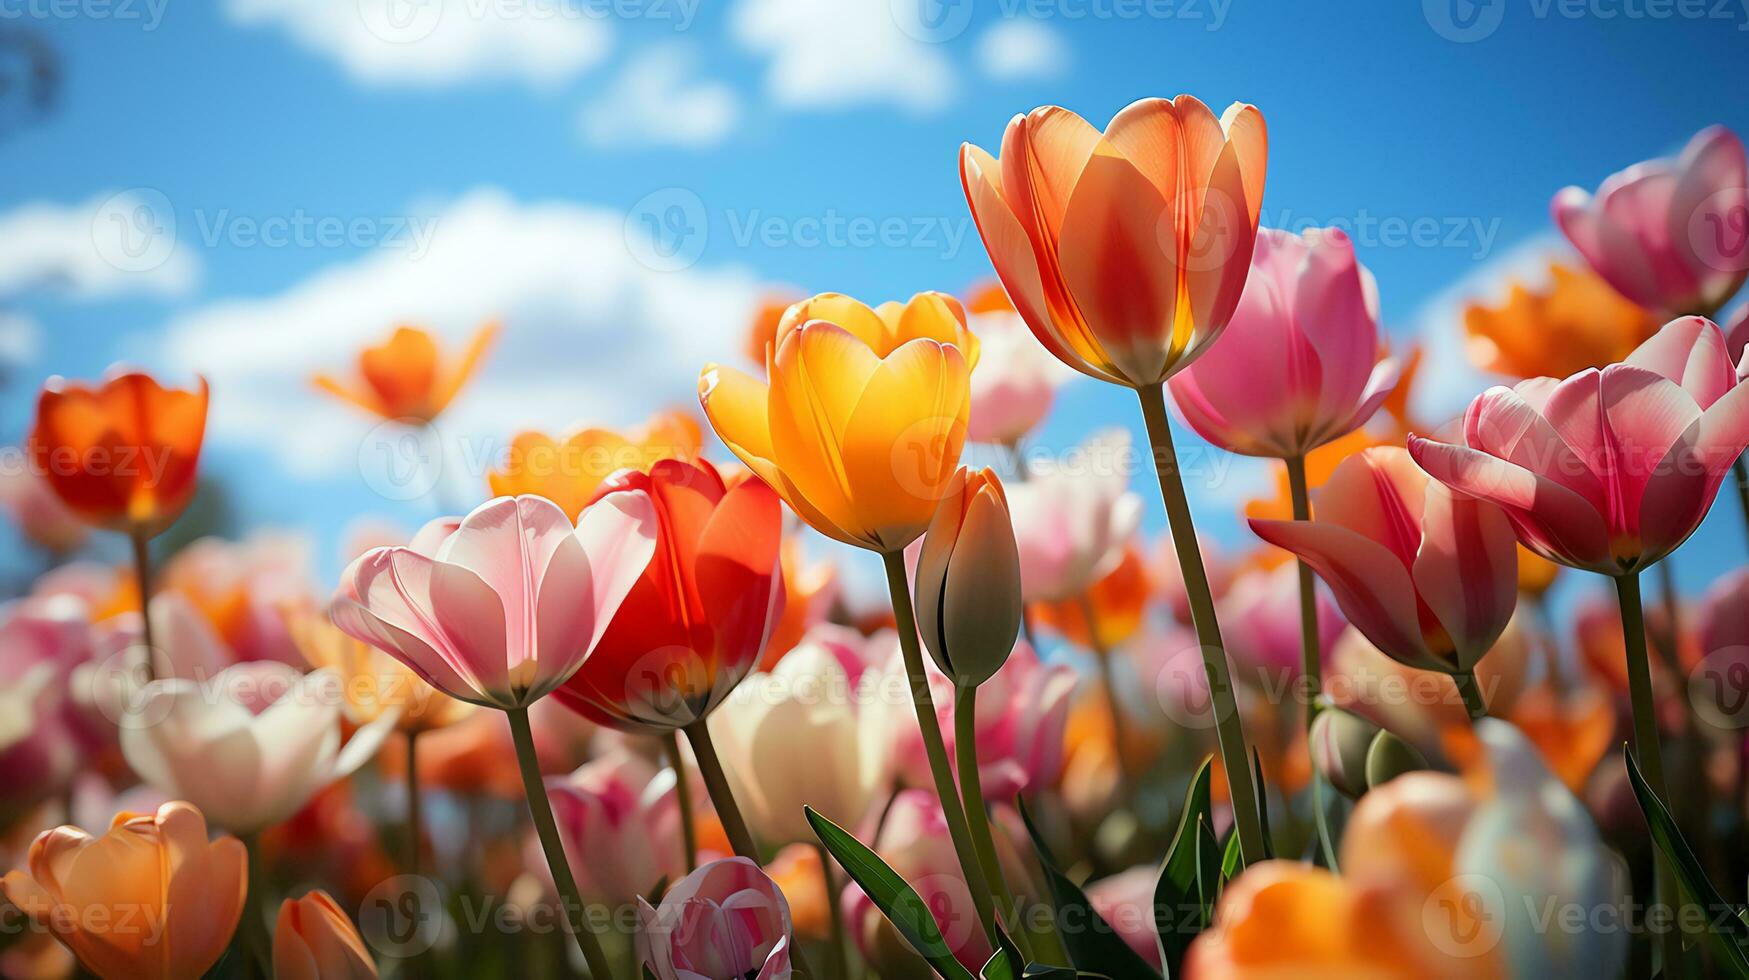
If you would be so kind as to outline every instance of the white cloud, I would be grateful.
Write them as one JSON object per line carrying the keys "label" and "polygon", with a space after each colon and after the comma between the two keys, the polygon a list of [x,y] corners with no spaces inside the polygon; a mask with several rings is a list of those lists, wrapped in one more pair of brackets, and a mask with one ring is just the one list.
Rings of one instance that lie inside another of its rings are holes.
{"label": "white cloud", "polygon": [[35,320],[24,314],[0,311],[0,370],[26,365],[35,360],[39,353],[41,342],[41,327]]}
{"label": "white cloud", "polygon": [[892,0],[741,0],[731,15],[730,31],[738,43],[753,52],[771,58],[764,81],[768,96],[779,106],[791,109],[835,109],[864,104],[888,104],[919,112],[939,111],[953,99],[958,82],[942,45],[924,42],[900,28]]}
{"label": "white cloud", "polygon": [[584,107],[579,121],[586,140],[595,145],[605,147],[674,146],[696,149],[718,144],[730,133],[740,114],[739,100],[731,86],[716,80],[693,80],[699,60],[694,48],[676,44],[651,47],[632,57],[621,73]]}
{"label": "white cloud", "polygon": [[33,201],[0,215],[0,297],[34,289],[54,290],[81,299],[104,299],[129,294],[178,295],[190,290],[198,279],[199,265],[187,249],[178,247],[174,209],[162,193],[148,189],[134,189],[112,194],[101,194],[75,206]]}
{"label": "white cloud", "polygon": [[602,61],[611,46],[611,30],[593,7],[580,7],[557,0],[226,0],[225,11],[238,24],[279,28],[305,48],[337,61],[352,78],[369,83],[417,86],[438,86],[473,80],[513,80],[541,86],[566,80]]}
{"label": "white cloud", "polygon": [[1013,81],[1054,78],[1064,74],[1071,58],[1068,47],[1058,32],[1038,21],[1016,18],[1003,18],[984,31],[977,41],[975,53],[978,67],[985,76],[1000,81]]}
{"label": "white cloud", "polygon": [[627,425],[666,405],[696,405],[696,378],[705,361],[732,358],[759,292],[758,280],[744,269],[695,267],[664,273],[640,265],[628,249],[622,214],[568,203],[519,203],[499,189],[478,189],[438,210],[430,250],[419,259],[402,250],[384,250],[319,273],[274,297],[216,302],[171,323],[162,346],[174,369],[205,372],[213,386],[212,436],[217,441],[268,448],[291,473],[303,477],[331,476],[363,464],[372,420],[311,390],[308,378],[316,371],[349,372],[359,350],[402,322],[428,326],[454,349],[480,324],[496,319],[503,331],[480,371],[442,420],[454,457],[476,479],[479,461],[492,465],[510,434],[529,424],[555,431],[579,422]]}

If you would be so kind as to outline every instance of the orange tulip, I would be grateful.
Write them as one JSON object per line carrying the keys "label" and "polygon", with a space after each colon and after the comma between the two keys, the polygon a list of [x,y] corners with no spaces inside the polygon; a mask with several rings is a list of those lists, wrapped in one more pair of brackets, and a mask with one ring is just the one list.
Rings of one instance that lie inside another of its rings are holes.
{"label": "orange tulip", "polygon": [[0,883],[8,899],[40,926],[52,931],[91,972],[107,980],[194,980],[208,971],[224,952],[241,918],[247,887],[247,854],[241,841],[225,835],[209,843],[204,815],[190,803],[170,802],[153,814],[120,813],[107,833],[98,839],[68,825],[41,834],[29,848],[29,873],[10,871]]}
{"label": "orange tulip", "polygon": [[1138,388],[1159,385],[1213,342],[1232,315],[1247,276],[1259,219],[1268,141],[1262,116],[1253,106],[1234,103],[1220,119],[1193,96],[1141,100],[1118,112],[1103,134],[1076,114],[1056,106],[1043,107],[1009,122],[998,159],[970,143],[961,148],[962,185],[987,250],[1007,293],[1038,340],[1062,362],[1097,379]]}
{"label": "orange tulip", "polygon": [[1614,291],[1602,278],[1588,269],[1554,261],[1548,264],[1550,283],[1538,290],[1514,281],[1506,300],[1497,307],[1475,302],[1463,311],[1468,355],[1479,368],[1516,378],[1567,377],[1588,368],[1601,368],[1624,359],[1663,324],[1652,315]]}
{"label": "orange tulip", "polygon": [[[1126,546],[1121,560],[1115,569],[1094,583],[1083,597],[1062,601],[1034,603],[1032,608],[1040,624],[1052,629],[1076,644],[1106,650],[1114,649],[1134,635],[1140,628],[1152,590],[1145,562],[1138,548],[1131,544]],[[1093,629],[1089,628],[1087,612],[1090,608],[1093,614]]]}
{"label": "orange tulip", "polygon": [[745,341],[744,352],[753,363],[763,365],[768,351],[776,342],[780,323],[786,311],[803,297],[784,291],[772,291],[761,297],[748,324],[748,331]]}
{"label": "orange tulip", "polygon": [[969,370],[958,346],[923,337],[904,342],[883,356],[855,334],[829,321],[814,320],[785,331],[767,360],[768,383],[726,366],[707,364],[700,376],[700,399],[707,417],[728,448],[812,527],[838,540],[885,554],[901,550],[925,531],[953,476],[965,438],[969,405]]}
{"label": "orange tulip", "polygon": [[347,720],[356,725],[365,725],[392,709],[400,712],[395,728],[405,733],[419,733],[447,726],[470,714],[474,706],[442,694],[395,658],[341,631],[315,603],[308,601],[286,603],[282,610],[293,643],[314,669],[332,668],[340,678]]}
{"label": "orange tulip", "polygon": [[63,503],[83,520],[102,527],[150,538],[173,523],[193,497],[207,414],[208,388],[203,377],[194,390],[168,389],[141,371],[114,374],[96,388],[51,377],[42,389],[30,445],[33,464]]}
{"label": "orange tulip", "polygon": [[812,627],[825,620],[829,608],[837,592],[837,568],[830,561],[821,561],[807,565],[799,536],[786,535],[780,549],[780,565],[786,599],[782,613],[773,628],[758,669],[770,672],[785,655],[797,646]]}
{"label": "orange tulip", "polygon": [[477,330],[459,359],[447,364],[432,333],[414,326],[399,326],[385,342],[364,349],[358,356],[358,377],[346,382],[327,374],[316,374],[311,381],[319,389],[384,419],[428,423],[440,415],[468,380],[498,333],[497,324],[488,324]]}
{"label": "orange tulip", "polygon": [[980,351],[978,339],[968,329],[965,308],[957,298],[941,292],[927,291],[913,295],[907,302],[888,301],[874,308],[843,294],[822,293],[791,305],[784,313],[778,325],[775,340],[779,343],[787,333],[811,321],[822,320],[834,323],[853,334],[883,358],[908,341],[922,337],[958,347],[969,371],[977,366]]}
{"label": "orange tulip", "polygon": [[274,932],[273,959],[275,980],[362,980],[379,977],[376,966],[352,922],[329,894],[315,889],[299,899],[286,899],[280,907]]}
{"label": "orange tulip", "polygon": [[575,521],[607,476],[625,468],[647,473],[655,462],[669,458],[694,461],[702,450],[702,432],[696,419],[686,412],[675,410],[656,413],[640,427],[621,433],[601,428],[578,428],[559,440],[538,431],[522,431],[512,441],[504,466],[487,474],[493,496],[539,495],[555,502]]}

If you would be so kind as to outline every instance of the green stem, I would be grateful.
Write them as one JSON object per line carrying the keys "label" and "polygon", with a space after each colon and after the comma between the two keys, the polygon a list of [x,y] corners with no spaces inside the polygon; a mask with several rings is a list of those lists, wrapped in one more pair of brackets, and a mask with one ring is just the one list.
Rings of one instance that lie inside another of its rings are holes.
{"label": "green stem", "polygon": [[271,954],[263,912],[263,881],[259,853],[259,834],[240,835],[246,850],[246,866],[247,888],[239,933],[245,976],[253,979],[267,976],[265,966]]}
{"label": "green stem", "polygon": [[678,736],[670,730],[662,738],[665,753],[676,776],[676,795],[681,817],[681,826],[686,870],[689,874],[698,868],[697,834],[694,819],[695,812],[691,784],[680,752]]}
{"label": "green stem", "polygon": [[417,749],[418,731],[411,730],[405,733],[406,757],[407,829],[408,837],[407,873],[416,877],[421,873],[422,831],[421,808],[417,768]]}
{"label": "green stem", "polygon": [[[1308,733],[1315,716],[1316,698],[1321,688],[1321,653],[1314,577],[1310,566],[1301,558],[1296,558],[1298,574],[1302,653],[1302,688],[1305,704],[1305,722]],[[1284,460],[1289,480],[1294,521],[1307,522],[1311,520],[1309,490],[1304,456],[1295,456]]]}
{"label": "green stem", "polygon": [[995,890],[994,894],[1000,905],[999,915],[1010,935],[1030,960],[1032,953],[1024,931],[1016,927],[1022,914],[1000,864],[982,791],[977,755],[976,706],[976,686],[956,688],[954,717],[955,743],[959,782],[976,857],[986,879]]}
{"label": "green stem", "polygon": [[1470,719],[1474,721],[1487,717],[1488,710],[1483,693],[1474,673],[1470,671],[1451,675],[1454,682],[1463,700]]}
{"label": "green stem", "polygon": [[823,844],[817,841],[813,844],[822,863],[822,874],[825,887],[831,927],[831,943],[835,950],[828,962],[829,971],[828,976],[840,980],[848,980],[851,974],[849,954],[849,942],[841,905],[837,899],[840,890],[834,870],[834,860]]}
{"label": "green stem", "polygon": [[915,711],[931,772],[952,842],[980,921],[993,946],[996,941],[996,929],[990,889],[973,848],[966,815],[956,788],[924,665],[902,552],[889,552],[882,555],[887,576],[890,596]]}
{"label": "green stem", "polygon": [[[1644,619],[1639,573],[1633,572],[1615,577],[1624,637],[1633,727],[1633,752],[1648,785],[1659,799],[1669,802],[1661,754]],[[1654,898],[1659,904],[1678,900],[1671,867],[1659,852],[1654,854]],[[1678,930],[1665,931],[1659,938],[1666,969],[1673,969],[1681,960],[1681,943]]]}
{"label": "green stem", "polygon": [[761,864],[758,846],[734,798],[733,792],[704,721],[698,721],[684,729],[709,796],[735,854]]}
{"label": "green stem", "polygon": [[135,529],[130,534],[134,567],[140,598],[142,625],[142,639],[146,650],[145,665],[145,680],[149,682],[155,679],[157,654],[150,611],[150,600],[152,583],[149,538],[142,530]]}
{"label": "green stem", "polygon": [[589,926],[587,911],[566,857],[540,769],[526,706],[506,710],[531,816],[565,912],[565,922],[587,965],[590,976],[596,980],[611,980],[613,973],[598,938]]}
{"label": "green stem", "polygon": [[1173,545],[1176,552],[1204,662],[1215,717],[1218,746],[1222,757],[1243,862],[1248,865],[1266,858],[1261,815],[1256,798],[1246,742],[1212,596],[1178,466],[1166,412],[1163,385],[1136,388],[1152,448]]}

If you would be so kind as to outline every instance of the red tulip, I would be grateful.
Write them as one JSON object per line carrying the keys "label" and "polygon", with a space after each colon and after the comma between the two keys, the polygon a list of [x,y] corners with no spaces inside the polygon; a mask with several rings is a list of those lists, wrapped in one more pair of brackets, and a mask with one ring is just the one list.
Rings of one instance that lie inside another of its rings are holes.
{"label": "red tulip", "polygon": [[653,500],[659,527],[654,558],[627,597],[584,667],[555,694],[561,702],[593,720],[627,732],[661,733],[688,726],[707,717],[757,664],[784,606],[780,558],[782,514],[778,495],[759,480],[746,480],[729,489],[711,463],[663,459],[645,473],[624,470],[604,483],[602,493],[637,489]]}

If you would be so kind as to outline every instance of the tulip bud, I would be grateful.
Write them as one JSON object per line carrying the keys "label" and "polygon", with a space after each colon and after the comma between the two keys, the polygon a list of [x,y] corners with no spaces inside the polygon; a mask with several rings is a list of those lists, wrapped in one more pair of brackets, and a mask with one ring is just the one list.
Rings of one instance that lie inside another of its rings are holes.
{"label": "tulip bud", "polygon": [[281,905],[274,930],[273,955],[275,980],[374,980],[378,975],[377,969],[356,929],[347,916],[325,891],[315,890],[298,899],[287,899]]}
{"label": "tulip bud", "polygon": [[1357,800],[1367,791],[1366,766],[1369,746],[1382,729],[1361,717],[1338,708],[1327,707],[1319,711],[1309,734],[1312,759],[1317,770],[1341,793]]}
{"label": "tulip bud", "polygon": [[940,669],[959,687],[975,686],[990,678],[1004,664],[1018,637],[1022,616],[1020,567],[1007,500],[1000,481],[990,469],[975,472],[962,468],[954,477],[929,526],[917,566],[915,589],[919,627],[925,644]]}
{"label": "tulip bud", "polygon": [[1405,773],[1428,769],[1428,763],[1424,755],[1411,744],[1387,730],[1380,730],[1372,740],[1365,757],[1365,775],[1368,788],[1375,788]]}

